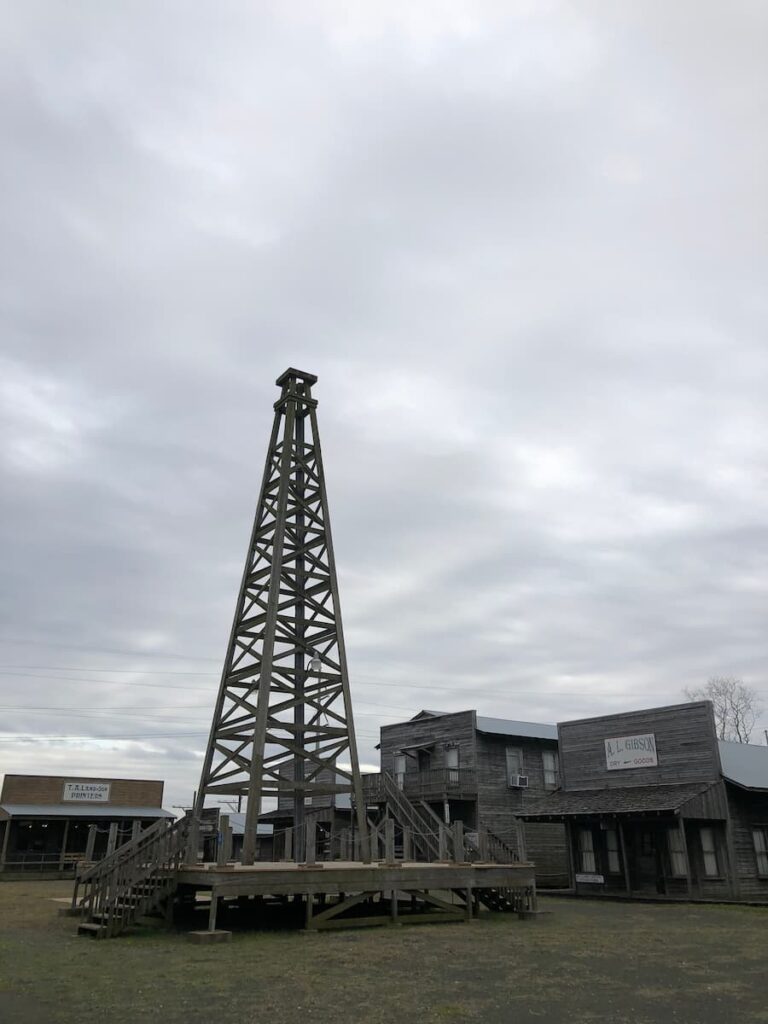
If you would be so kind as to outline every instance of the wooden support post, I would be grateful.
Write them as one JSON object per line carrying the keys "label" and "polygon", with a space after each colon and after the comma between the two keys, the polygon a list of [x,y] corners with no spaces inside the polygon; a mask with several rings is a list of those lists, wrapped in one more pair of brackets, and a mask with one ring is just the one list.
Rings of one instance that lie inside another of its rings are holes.
{"label": "wooden support post", "polygon": [[59,862],[59,870],[63,870],[66,851],[68,836],[70,821],[70,819],[66,819],[64,826]]}
{"label": "wooden support post", "polygon": [[89,863],[93,861],[94,857],[94,852],[97,830],[97,824],[90,824],[89,828],[84,857],[85,861]]}
{"label": "wooden support post", "polygon": [[685,862],[686,868],[686,880],[688,897],[691,898],[692,894],[692,878],[690,861],[684,820],[682,816],[678,816],[678,825]]}
{"label": "wooden support post", "polygon": [[486,827],[481,827],[478,831],[478,845],[480,861],[489,861],[489,850],[488,831]]}
{"label": "wooden support post", "polygon": [[305,821],[304,829],[305,833],[305,863],[309,865],[316,863],[316,824],[315,820],[311,818]]}
{"label": "wooden support post", "polygon": [[576,891],[574,856],[573,843],[573,830],[571,820],[566,820],[565,824],[566,834],[566,843],[568,858],[569,881],[571,891]]}
{"label": "wooden support post", "polygon": [[200,840],[200,819],[195,814],[190,820],[187,840],[185,854],[185,862],[189,864],[196,864],[198,859]]}
{"label": "wooden support post", "polygon": [[466,920],[471,923],[473,914],[473,892],[471,887],[467,887],[465,896],[466,902]]}
{"label": "wooden support post", "polygon": [[445,825],[441,824],[438,826],[439,830],[438,838],[439,844],[439,861],[448,861],[448,847],[447,830]]}
{"label": "wooden support post", "polygon": [[314,894],[310,892],[306,894],[305,901],[305,928],[309,929],[312,924],[313,910]]}
{"label": "wooden support post", "polygon": [[387,864],[394,864],[395,860],[394,852],[395,826],[394,818],[387,818],[385,822],[385,860]]}
{"label": "wooden support post", "polygon": [[518,855],[521,862],[527,861],[527,850],[525,833],[524,828],[524,823],[519,819],[515,819],[515,824],[517,837]]}
{"label": "wooden support post", "polygon": [[[370,854],[373,860],[379,860],[379,840],[378,829],[372,826],[370,830]],[[361,847],[362,849],[362,842]]]}
{"label": "wooden support post", "polygon": [[[623,867],[626,891],[628,895],[631,893],[631,883],[629,865],[627,854],[626,838],[625,837],[623,822],[617,819],[617,823]],[[687,861],[687,853],[686,855],[686,863]]]}
{"label": "wooden support post", "polygon": [[463,822],[457,820],[451,825],[453,854],[453,860],[458,863],[462,863],[466,860],[464,846],[464,829]]}
{"label": "wooden support post", "polygon": [[413,857],[412,850],[412,831],[410,827],[407,826],[403,828],[403,861],[411,861]]}
{"label": "wooden support post", "polygon": [[226,832],[229,820],[229,815],[220,815],[219,818],[217,841],[216,860],[217,866],[224,866],[226,863]]}
{"label": "wooden support post", "polygon": [[107,847],[107,856],[113,853],[116,849],[118,826],[118,822],[115,821],[110,823]]}
{"label": "wooden support post", "polygon": [[216,925],[218,905],[218,896],[215,888],[211,890],[211,900],[209,910],[208,931],[211,932],[216,930]]}
{"label": "wooden support post", "polygon": [[12,819],[9,818],[5,823],[4,835],[3,836],[2,850],[0,853],[0,871],[4,870],[9,844]]}
{"label": "wooden support post", "polygon": [[141,821],[138,819],[134,819],[132,823],[131,841],[135,841],[139,836],[141,832]]}
{"label": "wooden support post", "polygon": [[284,836],[284,840],[283,861],[293,861],[293,856],[292,842],[293,840],[293,828],[287,826]]}
{"label": "wooden support post", "polygon": [[390,896],[390,918],[393,923],[397,923],[398,914],[398,910],[397,889],[392,889]]}

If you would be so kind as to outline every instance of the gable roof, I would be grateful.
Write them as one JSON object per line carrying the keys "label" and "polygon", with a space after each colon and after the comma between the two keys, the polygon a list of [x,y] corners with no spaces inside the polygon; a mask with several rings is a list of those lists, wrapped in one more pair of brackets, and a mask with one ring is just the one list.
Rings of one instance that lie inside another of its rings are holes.
{"label": "gable roof", "polygon": [[718,741],[723,778],[744,788],[755,789],[768,789],[768,745],[762,745],[725,741]]}
{"label": "gable roof", "polygon": [[[493,735],[503,735],[527,738],[547,739],[557,741],[558,733],[556,725],[518,721],[477,715],[476,720],[477,731]],[[424,718],[441,717],[453,714],[461,714],[466,712],[444,712],[424,709],[409,721],[417,721]]]}

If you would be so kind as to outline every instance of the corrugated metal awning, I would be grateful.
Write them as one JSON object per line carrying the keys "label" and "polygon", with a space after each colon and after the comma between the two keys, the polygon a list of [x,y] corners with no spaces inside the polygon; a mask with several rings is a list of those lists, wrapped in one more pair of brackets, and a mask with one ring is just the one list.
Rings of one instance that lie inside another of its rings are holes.
{"label": "corrugated metal awning", "polygon": [[106,819],[129,818],[137,819],[162,818],[174,818],[175,814],[162,808],[154,807],[136,807],[107,805],[94,802],[86,805],[71,803],[48,805],[22,804],[0,804],[0,814],[6,818],[93,818]]}

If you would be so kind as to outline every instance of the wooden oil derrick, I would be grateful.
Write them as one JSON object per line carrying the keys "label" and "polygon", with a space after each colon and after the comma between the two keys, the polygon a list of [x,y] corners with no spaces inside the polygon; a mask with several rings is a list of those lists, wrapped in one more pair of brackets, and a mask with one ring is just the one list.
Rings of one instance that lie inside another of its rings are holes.
{"label": "wooden oil derrick", "polygon": [[291,368],[276,380],[282,392],[276,404],[264,475],[223,669],[196,804],[198,818],[207,795],[247,796],[242,863],[253,864],[257,825],[264,797],[293,795],[295,860],[304,860],[305,798],[343,792],[353,793],[362,860],[369,860],[365,814],[352,712],[338,588],[317,419],[317,402],[310,393],[317,377]]}

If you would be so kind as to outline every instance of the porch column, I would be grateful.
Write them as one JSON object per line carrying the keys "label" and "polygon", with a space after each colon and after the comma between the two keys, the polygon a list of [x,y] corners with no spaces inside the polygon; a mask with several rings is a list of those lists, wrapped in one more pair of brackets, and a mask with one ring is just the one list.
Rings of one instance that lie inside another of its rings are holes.
{"label": "porch column", "polygon": [[573,835],[572,824],[569,818],[565,820],[566,844],[568,856],[568,864],[570,888],[575,892],[576,888],[575,877],[575,869],[573,847]]}
{"label": "porch column", "polygon": [[526,837],[525,839],[524,823],[519,818],[515,818],[515,823],[518,851],[518,856],[521,862],[525,862],[527,858]]}
{"label": "porch column", "polygon": [[97,830],[97,824],[90,824],[89,828],[84,859],[87,862],[92,862],[94,858],[94,852]]}
{"label": "porch column", "polygon": [[4,870],[9,843],[12,819],[8,818],[5,823],[5,828],[3,837],[2,850],[0,853],[0,871]]}
{"label": "porch column", "polygon": [[692,895],[692,882],[690,862],[684,820],[682,816],[678,815],[678,825],[686,867],[686,880],[688,896],[690,899]]}
{"label": "porch column", "polygon": [[623,822],[617,818],[617,826],[619,837],[625,886],[627,894],[631,894],[631,885],[629,865],[627,855],[627,847],[625,838]]}
{"label": "porch column", "polygon": [[64,860],[66,851],[70,821],[67,817],[65,821],[59,863],[59,870],[61,871],[64,866]]}
{"label": "porch column", "polygon": [[106,855],[108,856],[115,851],[117,842],[117,836],[119,823],[115,821],[110,823]]}

